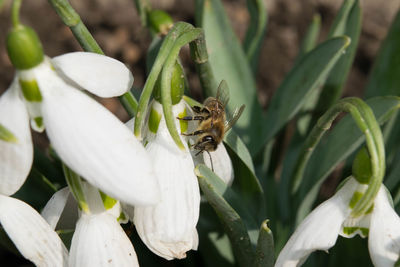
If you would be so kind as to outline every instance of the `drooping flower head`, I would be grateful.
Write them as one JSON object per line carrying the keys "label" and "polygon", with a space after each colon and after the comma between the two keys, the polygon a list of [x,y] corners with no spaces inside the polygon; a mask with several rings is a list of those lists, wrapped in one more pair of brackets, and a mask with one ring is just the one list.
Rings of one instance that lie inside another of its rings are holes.
{"label": "drooping flower head", "polygon": [[[92,184],[111,196],[131,204],[140,205],[155,204],[158,200],[158,187],[149,157],[143,147],[114,115],[82,91],[83,89],[102,97],[118,96],[128,91],[132,85],[133,77],[129,70],[119,61],[98,54],[82,52],[70,53],[51,59],[43,55],[40,43],[35,33],[28,27],[20,25],[9,34],[8,48],[10,58],[17,70],[13,83],[0,99],[0,123],[15,133],[19,141],[18,145],[0,144],[0,168],[0,176],[13,178],[12,181],[18,181],[20,185],[8,190],[11,195],[21,185],[26,178],[32,164],[32,145],[28,123],[30,117],[32,129],[40,131],[45,128],[52,145],[62,161]],[[35,55],[33,60],[25,54],[25,47],[31,47]]]}

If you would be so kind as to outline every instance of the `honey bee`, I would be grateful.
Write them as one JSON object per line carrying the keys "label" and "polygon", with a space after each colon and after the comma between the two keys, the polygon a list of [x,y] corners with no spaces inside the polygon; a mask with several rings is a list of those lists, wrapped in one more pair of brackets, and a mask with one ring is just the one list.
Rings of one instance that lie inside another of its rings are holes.
{"label": "honey bee", "polygon": [[182,135],[189,136],[198,136],[198,139],[192,147],[199,151],[196,156],[205,151],[207,152],[210,157],[211,165],[213,171],[213,167],[210,152],[215,151],[223,139],[225,134],[230,130],[240,117],[246,105],[242,105],[238,108],[236,108],[230,119],[227,120],[227,117],[225,107],[229,100],[229,90],[226,81],[222,80],[218,88],[216,97],[209,97],[203,102],[203,107],[197,106],[193,106],[194,116],[188,116],[177,119],[190,121],[195,120],[199,121],[199,124],[197,128],[194,132],[186,134],[182,132]]}

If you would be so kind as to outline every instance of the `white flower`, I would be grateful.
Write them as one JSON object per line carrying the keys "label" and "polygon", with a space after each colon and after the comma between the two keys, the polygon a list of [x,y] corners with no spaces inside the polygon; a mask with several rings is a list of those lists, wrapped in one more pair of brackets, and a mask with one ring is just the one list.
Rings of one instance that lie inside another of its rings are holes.
{"label": "white flower", "polygon": [[[60,158],[73,170],[82,176],[89,182],[111,196],[130,204],[141,205],[155,204],[159,198],[159,191],[150,160],[144,148],[128,129],[109,111],[79,89],[84,89],[102,97],[109,97],[123,94],[129,90],[132,84],[133,78],[128,69],[119,61],[98,54],[82,52],[76,52],[45,60],[37,66],[28,70],[18,71],[13,83],[0,99],[0,123],[15,134],[18,139],[18,146],[12,146],[4,142],[0,142],[0,177],[19,177],[13,183],[22,184],[29,172],[32,162],[32,146],[29,132],[27,110],[31,118],[32,127],[37,130],[41,130],[45,127],[50,141]],[[2,183],[11,193],[20,186]]]}
{"label": "white flower", "polygon": [[77,224],[72,240],[71,245],[69,261],[69,266],[77,267],[80,266],[86,267],[87,266],[124,266],[128,267],[135,266],[139,266],[136,254],[132,244],[115,217],[113,213],[105,210],[98,190],[86,184],[85,188],[86,196],[89,206],[90,212],[82,212]]}
{"label": "white flower", "polygon": [[[230,186],[233,182],[234,178],[234,173],[231,159],[230,158],[223,143],[221,142],[215,151],[210,151],[210,156],[208,153],[204,152],[196,156],[199,151],[193,151],[192,153],[193,159],[196,165],[201,163],[206,165],[207,167],[211,169],[213,168],[216,175],[220,177],[226,184]],[[211,160],[210,158],[211,155]]]}
{"label": "white flower", "polygon": [[[198,243],[198,238],[196,226],[199,217],[200,195],[197,179],[194,173],[194,166],[193,161],[185,140],[181,138],[187,150],[183,151],[177,147],[168,131],[163,114],[161,104],[154,100],[151,109],[160,116],[158,127],[154,127],[153,121],[149,128],[150,132],[155,131],[155,136],[147,140],[148,142],[146,149],[150,156],[155,167],[156,176],[161,190],[161,200],[156,206],[140,207],[134,207],[134,223],[138,233],[142,240],[152,252],[166,259],[170,260],[174,258],[185,258],[187,250],[197,249]],[[183,100],[172,107],[175,118],[185,110],[185,104]],[[180,122],[176,120],[178,129],[180,129]],[[153,114],[153,119],[158,116]]]}
{"label": "white flower", "polygon": [[382,185],[377,196],[374,201],[372,211],[360,217],[356,218],[351,217],[352,207],[357,196],[365,192],[366,186],[358,183],[354,178],[350,178],[334,196],[321,204],[306,217],[296,230],[280,253],[275,265],[276,267],[285,266],[283,267],[297,266],[301,265],[306,259],[310,253],[316,250],[327,250],[334,245],[339,234],[345,237],[351,237],[358,233],[364,237],[368,235],[369,252],[374,265],[378,267],[386,267],[393,266],[398,259],[400,251],[400,218],[390,204],[385,187]]}
{"label": "white flower", "polygon": [[67,266],[68,252],[58,235],[40,215],[37,211],[27,204],[17,199],[3,195],[0,195],[0,222],[5,231],[23,256],[38,266]]}

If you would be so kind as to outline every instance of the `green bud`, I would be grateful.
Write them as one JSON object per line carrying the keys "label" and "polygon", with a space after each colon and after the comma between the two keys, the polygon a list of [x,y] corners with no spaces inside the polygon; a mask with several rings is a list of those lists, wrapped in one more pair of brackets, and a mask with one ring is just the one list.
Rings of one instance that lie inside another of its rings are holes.
{"label": "green bud", "polygon": [[372,175],[371,161],[370,158],[368,151],[364,146],[357,154],[352,166],[352,172],[353,176],[359,183],[364,184],[368,184]]}
{"label": "green bud", "polygon": [[10,60],[16,69],[20,70],[24,70],[32,68],[40,64],[43,60],[44,56],[42,46],[40,41],[37,35],[33,29],[29,27],[21,25],[18,25],[9,32],[7,36],[7,49]]}
{"label": "green bud", "polygon": [[161,10],[152,10],[148,13],[147,20],[151,30],[156,33],[167,34],[169,30],[173,25],[173,21],[171,17],[165,12]]}
{"label": "green bud", "polygon": [[[171,96],[172,104],[174,105],[179,103],[182,98],[184,91],[184,87],[185,83],[183,71],[181,64],[177,61],[176,62],[172,73],[171,84]],[[159,76],[154,88],[153,95],[156,100],[161,103],[161,76]]]}

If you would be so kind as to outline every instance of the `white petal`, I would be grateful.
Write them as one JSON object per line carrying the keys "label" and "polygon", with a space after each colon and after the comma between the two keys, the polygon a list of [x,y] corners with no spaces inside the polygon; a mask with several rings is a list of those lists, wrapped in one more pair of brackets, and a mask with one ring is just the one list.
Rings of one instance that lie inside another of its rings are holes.
{"label": "white petal", "polygon": [[275,267],[286,266],[284,267],[299,266],[304,262],[310,253],[316,250],[327,250],[335,244],[338,235],[343,222],[350,213],[351,211],[348,205],[354,191],[358,184],[354,179],[350,179],[334,196],[321,204],[308,215],[295,231],[280,253],[276,262]]}
{"label": "white petal", "polygon": [[0,140],[0,194],[11,195],[15,193],[22,185],[25,181],[30,171],[33,159],[33,150],[30,130],[29,125],[29,117],[24,103],[19,94],[19,88],[17,80],[15,79],[11,86],[0,98],[0,123],[10,131],[18,139],[16,144]]}
{"label": "white petal", "polygon": [[135,207],[134,212],[134,222],[139,235],[148,248],[156,254],[166,259],[170,260],[174,258],[182,258],[186,257],[186,251],[197,248],[198,241],[196,227],[199,215],[200,197],[199,189],[197,179],[194,173],[194,165],[189,151],[182,152],[176,145],[167,131],[164,118],[162,116],[157,134],[154,140],[148,144],[146,148],[156,167],[156,174],[161,190],[161,200],[156,206],[142,207]]}
{"label": "white petal", "polygon": [[371,216],[371,220],[368,244],[371,257],[373,264],[378,267],[392,267],[399,257],[400,251],[400,218],[390,204],[387,197],[384,186],[382,185],[374,203],[374,208]]}
{"label": "white petal", "polygon": [[10,238],[14,243],[23,256],[39,266],[47,266],[51,267],[56,266],[67,266],[67,250],[59,237],[41,216],[31,207],[25,203],[17,199],[0,195],[0,222]]}
{"label": "white petal", "polygon": [[69,188],[65,187],[54,194],[43,209],[41,213],[42,216],[47,222],[51,227],[53,229],[55,229],[58,222],[63,212],[67,202],[67,200],[70,194]]}
{"label": "white petal", "polygon": [[112,197],[134,205],[147,205],[156,203],[159,198],[159,189],[153,173],[153,168],[149,157],[144,148],[123,123],[105,108],[88,96],[66,84],[49,69],[49,73],[41,73],[38,80],[43,96],[42,113],[48,136],[60,158],[73,170],[82,176],[90,183]]}
{"label": "white petal", "polygon": [[[203,163],[211,169],[214,168],[214,172],[228,185],[232,185],[234,177],[234,173],[231,159],[230,158],[223,143],[218,145],[217,150],[208,153],[204,152],[195,157],[195,154],[199,151],[193,151],[191,155],[194,155],[195,164]],[[210,163],[212,159],[212,164]],[[211,160],[210,158],[211,155]]]}
{"label": "white petal", "polygon": [[77,267],[81,266],[85,267],[90,266],[111,266],[126,267],[139,266],[136,254],[131,242],[115,218],[111,215],[105,212],[103,213],[93,215],[83,214],[79,220],[72,240],[70,252],[70,266]]}
{"label": "white petal", "polygon": [[108,97],[119,96],[129,91],[133,83],[133,76],[127,67],[121,62],[109,57],[95,53],[83,52],[76,52],[66,54],[53,58],[52,62],[57,71],[64,76],[65,79],[72,84],[76,84],[92,93],[102,97]]}

